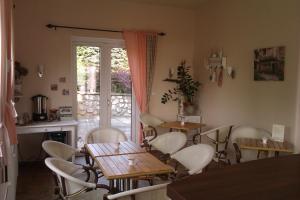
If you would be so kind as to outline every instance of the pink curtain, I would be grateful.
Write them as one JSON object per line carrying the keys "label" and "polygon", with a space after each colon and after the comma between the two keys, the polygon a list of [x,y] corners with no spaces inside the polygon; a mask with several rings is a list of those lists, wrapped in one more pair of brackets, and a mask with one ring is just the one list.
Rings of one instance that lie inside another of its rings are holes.
{"label": "pink curtain", "polygon": [[146,110],[146,55],[146,33],[142,32],[128,31],[124,31],[123,36],[124,36],[127,52],[133,87],[137,103],[141,112],[145,112]]}
{"label": "pink curtain", "polygon": [[[146,55],[146,33],[144,32],[132,31],[124,31],[123,34],[127,51],[129,65],[134,92],[136,99],[140,112],[146,112],[147,106],[147,97],[146,93],[147,89],[146,82],[146,62],[147,64]],[[140,129],[139,134],[139,141],[141,144],[142,140],[142,134]]]}
{"label": "pink curtain", "polygon": [[[124,31],[123,34],[127,51],[129,65],[134,92],[139,109],[141,113],[148,112],[148,107],[150,99],[150,95],[152,87],[152,83],[154,72],[155,59],[156,49],[156,41],[157,33],[152,32],[130,31]],[[142,143],[142,132],[140,129],[139,138],[139,142]]]}
{"label": "pink curtain", "polygon": [[7,82],[6,83],[6,94],[3,95],[6,96],[4,118],[4,125],[8,133],[9,138],[11,144],[17,144],[17,137],[16,132],[15,119],[16,115],[13,102],[14,95],[13,93],[14,89],[13,84],[14,86],[14,64],[13,59],[12,36],[12,4],[11,0],[4,0],[4,15],[1,16],[2,19],[4,16],[4,26],[0,27],[5,30],[1,30],[3,34],[1,43],[2,42],[6,41],[6,44],[3,44],[1,48],[1,56],[4,60],[1,60],[1,68],[5,68],[5,64],[7,66],[6,77]]}
{"label": "pink curtain", "polygon": [[4,14],[5,16],[4,7],[4,0],[0,0],[0,124],[0,174],[0,184],[6,181],[4,177],[5,177],[5,171],[4,167],[6,166],[7,162],[7,155],[5,151],[6,149],[5,145],[4,130],[4,123],[3,121],[5,105],[5,99],[4,92],[5,90],[4,85],[5,64],[6,56],[4,52],[4,51],[6,44],[4,38],[5,21]]}

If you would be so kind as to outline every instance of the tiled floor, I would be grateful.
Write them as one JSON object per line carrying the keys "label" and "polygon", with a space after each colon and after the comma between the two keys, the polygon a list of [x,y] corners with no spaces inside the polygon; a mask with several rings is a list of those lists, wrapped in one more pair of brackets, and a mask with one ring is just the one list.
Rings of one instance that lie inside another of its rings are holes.
{"label": "tiled floor", "polygon": [[[52,174],[49,169],[45,166],[44,162],[29,162],[20,164],[19,169],[18,184],[17,189],[17,195],[16,200],[53,200],[57,199],[57,195],[54,195],[54,179]],[[214,162],[208,165],[208,172],[212,170],[216,170],[220,167],[225,167],[222,163],[219,165]],[[80,163],[83,164],[84,162],[82,157],[76,159],[76,163]],[[145,181],[140,183],[140,187],[143,186],[147,186],[149,182]],[[101,178],[100,183],[108,184],[105,178]]]}
{"label": "tiled floor", "polygon": [[[16,200],[53,200],[58,199],[58,195],[54,195],[54,178],[50,170],[46,166],[43,162],[27,162],[19,164],[19,172],[17,189],[17,193]],[[78,157],[75,162],[80,164],[84,164],[84,160],[83,157]],[[100,179],[100,183],[108,185],[107,181],[104,177]],[[141,182],[141,186],[147,186],[149,182],[143,181],[145,182]]]}
{"label": "tiled floor", "polygon": [[53,177],[51,173],[46,167],[43,162],[30,162],[32,163],[20,164],[19,169],[18,183],[17,190],[17,195],[16,199],[19,200],[53,200],[57,198],[54,194],[54,181]]}

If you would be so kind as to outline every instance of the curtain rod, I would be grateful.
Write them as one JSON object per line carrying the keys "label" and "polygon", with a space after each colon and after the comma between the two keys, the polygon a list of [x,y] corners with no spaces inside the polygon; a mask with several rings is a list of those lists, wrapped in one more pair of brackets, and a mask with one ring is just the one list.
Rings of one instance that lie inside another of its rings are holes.
{"label": "curtain rod", "polygon": [[[61,25],[47,24],[46,27],[50,29],[54,29],[56,30],[58,28],[73,29],[83,30],[96,31],[111,32],[119,33],[123,33],[123,31],[117,30],[103,29],[87,28],[81,27],[65,26]],[[167,33],[161,32],[159,33],[158,34],[158,35],[163,36],[167,35],[165,34]]]}

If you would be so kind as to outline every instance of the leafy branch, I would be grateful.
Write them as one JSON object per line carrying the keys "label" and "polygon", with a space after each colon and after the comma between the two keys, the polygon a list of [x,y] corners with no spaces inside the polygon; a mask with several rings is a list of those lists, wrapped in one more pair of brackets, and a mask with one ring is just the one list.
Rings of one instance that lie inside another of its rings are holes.
{"label": "leafy branch", "polygon": [[161,99],[161,103],[165,104],[166,103],[171,100],[176,101],[180,100],[179,99],[181,95],[185,97],[187,102],[191,103],[193,102],[193,98],[198,90],[199,85],[201,84],[197,81],[194,81],[190,74],[190,66],[186,66],[186,62],[184,61],[183,60],[177,68],[177,82],[176,80],[177,86],[178,87],[171,89],[164,93]]}

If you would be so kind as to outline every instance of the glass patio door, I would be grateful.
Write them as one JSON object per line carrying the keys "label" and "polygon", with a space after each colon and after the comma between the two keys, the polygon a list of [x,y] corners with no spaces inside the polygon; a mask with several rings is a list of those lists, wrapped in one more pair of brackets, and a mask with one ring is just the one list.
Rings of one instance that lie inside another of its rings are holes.
{"label": "glass patio door", "polygon": [[131,135],[131,125],[132,117],[131,113],[132,103],[131,81],[126,50],[123,45],[122,41],[116,40],[106,40],[103,42],[76,42],[74,43],[76,69],[77,99],[76,103],[77,107],[77,118],[79,122],[78,129],[78,135],[79,139],[78,146],[82,146],[86,135],[89,132],[93,129],[101,127],[101,128],[112,127],[117,128],[125,132],[130,139]]}

